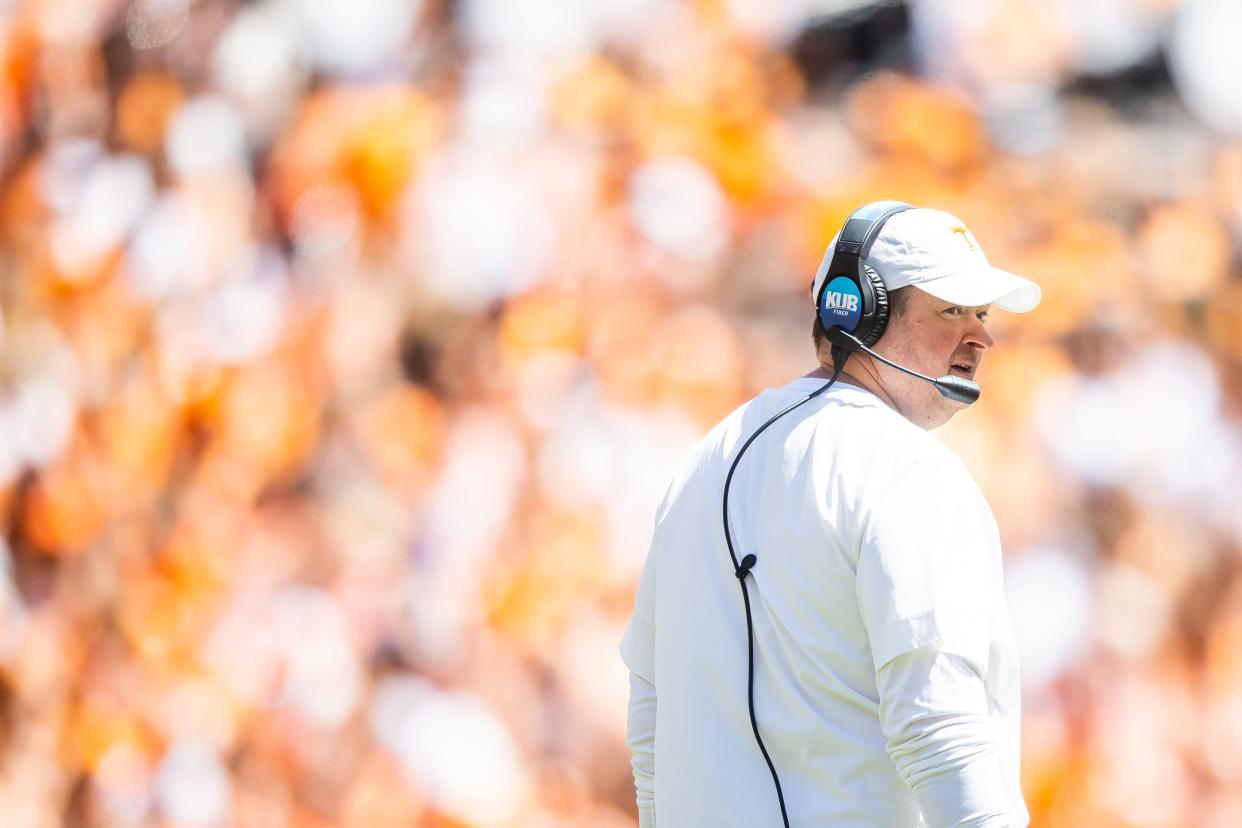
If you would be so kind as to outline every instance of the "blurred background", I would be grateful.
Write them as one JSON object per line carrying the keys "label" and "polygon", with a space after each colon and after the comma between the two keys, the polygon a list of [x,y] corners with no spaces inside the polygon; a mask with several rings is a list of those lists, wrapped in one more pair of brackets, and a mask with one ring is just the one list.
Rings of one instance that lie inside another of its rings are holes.
{"label": "blurred background", "polygon": [[948,209],[965,219],[995,264],[1040,281],[1045,301],[1030,316],[993,315],[998,346],[982,368],[983,400],[936,433],[964,457],[996,510],[1006,548],[1008,592],[1024,655],[1024,785],[1035,826],[1242,826],[1242,406],[1242,6],[1234,0],[260,0],[0,0],[0,811],[5,826],[546,828],[635,824],[624,724],[626,675],[617,653],[659,498],[674,467],[712,423],[754,393],[812,368],[810,281],[825,245],[854,206],[883,197]]}

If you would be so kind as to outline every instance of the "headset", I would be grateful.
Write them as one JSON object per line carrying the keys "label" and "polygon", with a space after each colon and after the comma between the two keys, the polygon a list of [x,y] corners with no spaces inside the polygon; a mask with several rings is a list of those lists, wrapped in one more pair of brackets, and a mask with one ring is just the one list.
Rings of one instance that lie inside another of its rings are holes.
{"label": "headset", "polygon": [[850,334],[865,346],[872,346],[884,334],[889,318],[888,292],[881,276],[865,262],[872,247],[887,220],[898,213],[913,209],[913,205],[897,201],[878,201],[863,206],[849,216],[837,238],[836,244],[828,249],[816,275],[815,281],[824,276],[819,295],[815,297],[818,318],[831,343],[848,351],[859,350],[858,343],[844,335]]}
{"label": "headset", "polygon": [[887,219],[914,206],[899,201],[877,201],[857,209],[847,219],[834,246],[829,248],[821,262],[815,281],[824,276],[823,283],[815,300],[818,319],[833,347],[834,373],[824,385],[772,416],[745,441],[729,468],[724,485],[722,511],[726,544],[743,596],[747,626],[748,650],[748,706],[752,732],[772,777],[785,828],[790,825],[779,776],[761,737],[754,708],[754,634],[751,608],[746,580],[757,563],[756,554],[748,553],[739,561],[732,540],[728,515],[728,496],[733,476],[744,453],[765,430],[780,418],[825,392],[837,381],[851,352],[862,351],[884,363],[934,385],[943,396],[967,403],[973,403],[979,396],[979,387],[971,381],[951,375],[934,378],[897,364],[870,349],[884,333],[889,320],[888,292],[880,274],[865,262]]}

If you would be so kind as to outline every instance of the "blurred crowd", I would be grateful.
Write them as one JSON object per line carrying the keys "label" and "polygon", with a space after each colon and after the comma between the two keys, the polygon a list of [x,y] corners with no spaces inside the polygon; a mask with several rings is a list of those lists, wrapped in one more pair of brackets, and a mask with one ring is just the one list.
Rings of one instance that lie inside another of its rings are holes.
{"label": "blurred crowd", "polygon": [[754,393],[812,368],[810,278],[826,244],[853,206],[886,197],[947,209],[965,218],[995,264],[1041,282],[1045,301],[1028,317],[993,316],[998,345],[982,366],[983,400],[936,433],[964,456],[998,513],[1024,667],[1024,785],[1035,826],[1242,826],[1242,92],[1241,8],[1230,0],[539,0],[0,0],[0,797],[0,822],[12,828],[286,828],[416,826],[503,828],[634,825],[633,791],[624,739],[626,676],[617,653],[659,498],[672,469],[712,423]]}

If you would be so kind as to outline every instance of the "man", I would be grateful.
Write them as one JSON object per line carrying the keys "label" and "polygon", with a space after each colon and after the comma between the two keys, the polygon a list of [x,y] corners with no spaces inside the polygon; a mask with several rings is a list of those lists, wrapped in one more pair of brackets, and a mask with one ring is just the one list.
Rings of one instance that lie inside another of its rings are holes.
{"label": "man", "polygon": [[[642,827],[677,828],[778,825],[895,828],[958,826],[1022,828],[1030,821],[1018,783],[1019,720],[1018,669],[1003,591],[998,533],[990,508],[958,458],[925,431],[944,423],[966,404],[854,347],[844,351],[840,330],[824,329],[829,309],[858,307],[846,293],[827,299],[825,283],[848,245],[834,239],[813,285],[818,368],[781,388],[767,390],[728,416],[705,438],[675,477],[658,511],[653,539],[621,653],[632,674],[628,731]],[[921,374],[972,380],[993,341],[985,327],[990,306],[1024,313],[1039,304],[1037,285],[991,266],[962,222],[948,213],[900,205],[884,213],[854,259],[874,268],[889,296],[889,319],[873,352]],[[721,497],[732,469],[726,512]],[[747,687],[753,669],[753,719]]]}

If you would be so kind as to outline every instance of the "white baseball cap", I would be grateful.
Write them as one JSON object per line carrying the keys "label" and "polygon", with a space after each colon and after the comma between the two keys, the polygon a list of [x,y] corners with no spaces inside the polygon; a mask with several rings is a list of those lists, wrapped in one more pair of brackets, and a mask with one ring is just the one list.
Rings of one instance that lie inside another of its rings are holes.
{"label": "white baseball cap", "polygon": [[[913,208],[893,215],[885,222],[864,262],[878,272],[889,291],[912,285],[946,302],[966,306],[994,305],[1006,311],[1022,313],[1034,309],[1041,300],[1041,289],[1036,283],[991,265],[973,236],[961,220],[947,212],[924,208]],[[834,236],[817,273],[812,287],[812,302],[817,298],[827,275],[837,241]]]}

